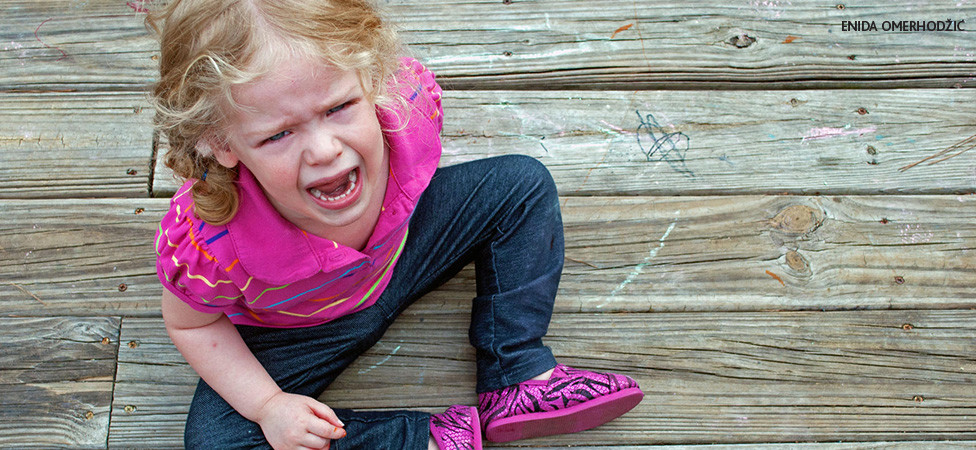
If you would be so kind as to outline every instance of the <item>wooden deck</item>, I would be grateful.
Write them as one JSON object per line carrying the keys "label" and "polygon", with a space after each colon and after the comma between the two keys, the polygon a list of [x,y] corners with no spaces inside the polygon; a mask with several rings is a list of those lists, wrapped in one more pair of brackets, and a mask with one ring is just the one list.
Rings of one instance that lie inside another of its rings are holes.
{"label": "wooden deck", "polygon": [[[564,363],[634,373],[648,396],[633,412],[614,422],[584,433],[511,443],[506,446],[611,448],[679,447],[792,449],[971,448],[976,444],[976,105],[976,32],[883,32],[884,22],[966,20],[976,30],[976,3],[971,1],[763,0],[665,2],[654,0],[388,0],[381,2],[400,25],[412,52],[436,72],[445,90],[444,165],[504,153],[529,153],[550,167],[562,194],[567,243],[566,266],[547,343]],[[159,312],[152,237],[176,184],[157,162],[167,146],[153,135],[146,91],[155,76],[156,47],[142,25],[144,0],[0,0],[0,368],[0,447],[180,448],[185,415],[197,378],[166,337]],[[445,405],[474,402],[473,355],[466,338],[474,271],[468,269],[417,304],[322,397],[335,407],[442,409]],[[846,31],[842,21],[875,22],[878,31]]]}

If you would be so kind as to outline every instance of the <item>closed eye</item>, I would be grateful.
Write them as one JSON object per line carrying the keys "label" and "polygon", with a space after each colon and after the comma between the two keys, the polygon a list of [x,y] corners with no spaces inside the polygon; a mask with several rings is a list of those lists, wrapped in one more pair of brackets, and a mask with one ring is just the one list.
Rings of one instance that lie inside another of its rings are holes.
{"label": "closed eye", "polygon": [[265,143],[275,142],[278,141],[291,134],[291,132],[289,131],[282,131],[270,137],[265,140]]}
{"label": "closed eye", "polygon": [[341,104],[330,109],[326,112],[326,115],[331,115],[343,110],[344,109],[349,106],[354,102],[352,101],[348,101],[346,102]]}

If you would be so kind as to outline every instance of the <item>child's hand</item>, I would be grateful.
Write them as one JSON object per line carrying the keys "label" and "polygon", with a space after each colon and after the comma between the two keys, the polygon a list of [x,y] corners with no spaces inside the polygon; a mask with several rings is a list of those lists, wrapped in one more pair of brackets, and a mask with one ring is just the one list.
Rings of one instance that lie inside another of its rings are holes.
{"label": "child's hand", "polygon": [[279,392],[266,402],[259,413],[257,421],[270,445],[276,450],[287,449],[328,449],[332,439],[339,439],[346,435],[343,424],[329,407],[314,399],[306,396]]}

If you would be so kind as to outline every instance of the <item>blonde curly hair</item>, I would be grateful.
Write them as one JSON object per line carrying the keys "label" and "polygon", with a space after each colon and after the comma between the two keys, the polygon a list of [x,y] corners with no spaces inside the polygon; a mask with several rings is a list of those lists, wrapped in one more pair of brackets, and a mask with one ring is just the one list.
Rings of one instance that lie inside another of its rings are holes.
{"label": "blonde curly hair", "polygon": [[257,79],[273,70],[276,64],[287,58],[297,56],[317,59],[341,70],[356,70],[367,99],[382,108],[402,101],[395,90],[388,89],[399,66],[398,56],[403,52],[396,31],[382,20],[376,8],[367,0],[172,0],[169,4],[149,14],[146,25],[159,36],[160,44],[160,77],[152,91],[152,100],[157,112],[156,127],[170,142],[164,163],[181,179],[198,179],[192,189],[196,214],[206,222],[217,225],[228,223],[236,213],[239,205],[236,183],[238,171],[221,166],[213,156],[211,146],[227,144],[223,128],[229,108],[237,107],[231,95],[231,87]]}

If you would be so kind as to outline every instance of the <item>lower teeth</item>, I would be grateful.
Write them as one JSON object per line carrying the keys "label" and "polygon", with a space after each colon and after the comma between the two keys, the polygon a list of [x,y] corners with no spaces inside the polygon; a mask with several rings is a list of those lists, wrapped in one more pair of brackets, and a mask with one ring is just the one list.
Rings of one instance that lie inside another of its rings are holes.
{"label": "lower teeth", "polygon": [[343,193],[336,197],[330,197],[326,196],[320,191],[316,189],[311,189],[311,193],[316,197],[324,201],[333,202],[338,201],[343,199],[353,191],[355,187],[358,180],[357,171],[352,171],[349,176],[349,184],[347,188]]}

